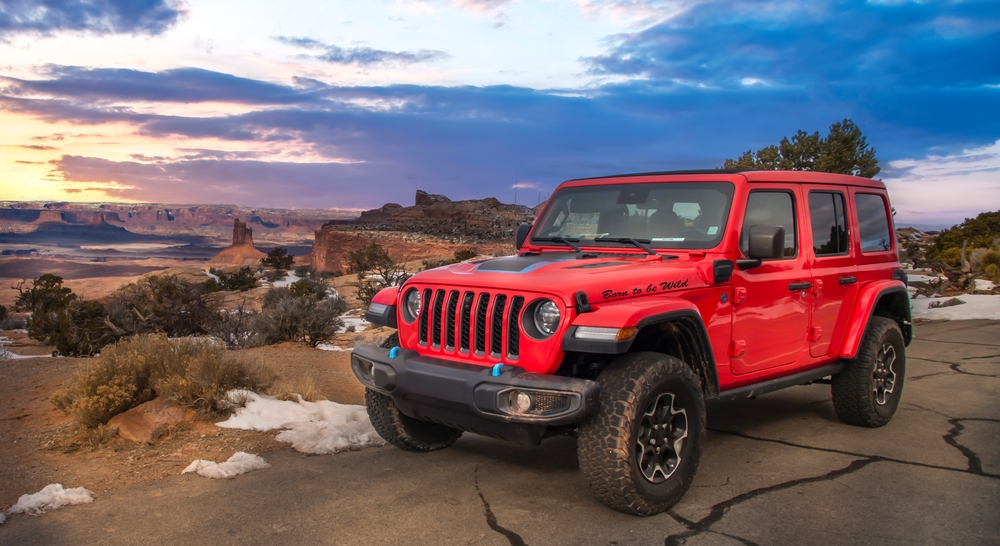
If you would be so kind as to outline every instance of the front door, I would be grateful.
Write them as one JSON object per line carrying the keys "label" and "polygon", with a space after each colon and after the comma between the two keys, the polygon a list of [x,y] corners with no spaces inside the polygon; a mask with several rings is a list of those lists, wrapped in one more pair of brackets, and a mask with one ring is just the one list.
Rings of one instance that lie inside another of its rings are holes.
{"label": "front door", "polygon": [[801,232],[797,220],[799,211],[803,209],[799,184],[768,184],[750,192],[743,219],[740,243],[740,250],[746,258],[749,228],[754,225],[783,227],[785,231],[784,255],[781,259],[765,260],[760,266],[735,272],[732,279],[734,292],[733,337],[730,353],[733,373],[742,374],[794,363],[804,351],[809,323],[810,281],[807,260],[809,255],[800,248]]}

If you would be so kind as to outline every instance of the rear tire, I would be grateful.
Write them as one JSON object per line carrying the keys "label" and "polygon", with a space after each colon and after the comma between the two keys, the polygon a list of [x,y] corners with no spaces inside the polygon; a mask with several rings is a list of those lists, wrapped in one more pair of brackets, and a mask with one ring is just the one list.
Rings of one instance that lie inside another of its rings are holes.
{"label": "rear tire", "polygon": [[463,432],[452,428],[411,418],[400,412],[390,396],[366,388],[365,395],[367,411],[372,424],[377,433],[387,442],[407,451],[423,453],[445,448],[457,441]]}
{"label": "rear tire", "polygon": [[681,499],[690,486],[698,467],[704,442],[706,417],[705,405],[699,380],[691,368],[679,359],[658,353],[638,352],[624,355],[614,360],[598,377],[601,387],[601,405],[597,413],[580,425],[578,447],[580,466],[595,497],[609,508],[632,514],[646,516],[666,511]]}
{"label": "rear tire", "polygon": [[855,359],[848,361],[845,370],[833,377],[831,392],[835,411],[843,422],[854,425],[873,428],[883,426],[889,422],[897,409],[902,393],[905,374],[905,345],[899,325],[893,320],[874,315],[870,320]]}

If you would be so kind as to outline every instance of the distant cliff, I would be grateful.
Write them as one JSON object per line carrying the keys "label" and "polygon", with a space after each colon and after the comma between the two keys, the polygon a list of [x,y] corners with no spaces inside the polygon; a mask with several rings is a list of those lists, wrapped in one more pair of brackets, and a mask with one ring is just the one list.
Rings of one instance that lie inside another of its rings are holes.
{"label": "distant cliff", "polygon": [[[0,202],[0,233],[33,233],[41,224],[63,224],[69,226],[108,225],[124,229],[131,233],[161,236],[198,236],[214,238],[227,238],[235,218],[244,218],[247,225],[257,230],[258,239],[277,242],[306,241],[312,233],[331,220],[352,220],[357,217],[357,212],[345,210],[303,210],[257,209],[226,205],[188,205],[182,206],[147,204],[32,203],[18,202]],[[71,227],[64,232],[71,233],[76,229]]]}
{"label": "distant cliff", "polygon": [[[512,251],[514,237],[518,225],[533,221],[535,212],[526,206],[504,204],[494,198],[477,200],[453,201],[442,195],[437,195],[417,190],[413,206],[407,207],[394,203],[388,203],[380,208],[366,211],[354,222],[336,222],[327,224],[315,232],[313,247],[308,257],[312,268],[317,271],[334,271],[345,269],[349,253],[376,240],[397,259],[410,260],[447,256],[461,248],[478,247],[482,252],[489,248],[500,248],[508,244]],[[415,235],[428,235],[430,239],[414,238]]]}
{"label": "distant cliff", "polygon": [[252,228],[247,228],[247,224],[238,219],[234,219],[233,230],[233,244],[225,248],[207,262],[207,267],[254,266],[258,264],[267,255],[254,247]]}

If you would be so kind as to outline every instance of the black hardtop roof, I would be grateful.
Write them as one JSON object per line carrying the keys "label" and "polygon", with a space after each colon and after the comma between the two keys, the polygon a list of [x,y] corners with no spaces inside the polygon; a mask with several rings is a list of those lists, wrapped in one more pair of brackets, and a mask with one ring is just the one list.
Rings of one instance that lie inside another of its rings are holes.
{"label": "black hardtop roof", "polygon": [[749,169],[696,169],[692,170],[655,171],[651,172],[628,173],[600,176],[579,178],[567,180],[568,182],[599,179],[647,176],[678,175],[733,174],[737,174],[750,171]]}

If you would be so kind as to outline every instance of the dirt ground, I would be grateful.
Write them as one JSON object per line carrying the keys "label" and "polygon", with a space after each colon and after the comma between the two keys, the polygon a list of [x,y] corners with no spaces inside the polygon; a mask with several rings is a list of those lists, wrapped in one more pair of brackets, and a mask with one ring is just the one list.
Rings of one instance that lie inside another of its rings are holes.
{"label": "dirt ground", "polygon": [[[27,359],[0,360],[0,511],[14,504],[21,494],[36,492],[51,483],[60,483],[67,487],[83,486],[95,492],[112,490],[177,475],[195,459],[223,461],[239,450],[259,454],[288,446],[273,439],[277,432],[260,432],[225,429],[214,426],[214,421],[200,420],[174,428],[166,435],[150,443],[135,443],[116,437],[95,447],[86,441],[72,441],[78,425],[49,402],[50,395],[78,370],[89,365],[92,359],[40,357]],[[246,349],[248,353],[261,355],[279,374],[279,379],[295,384],[310,376],[322,396],[337,403],[364,404],[363,389],[349,369],[349,351],[323,351],[291,342],[262,348]],[[10,350],[21,355],[49,355],[52,349],[31,340],[22,332],[0,330],[0,335],[10,339]],[[346,348],[356,335],[343,333],[334,343]]]}

